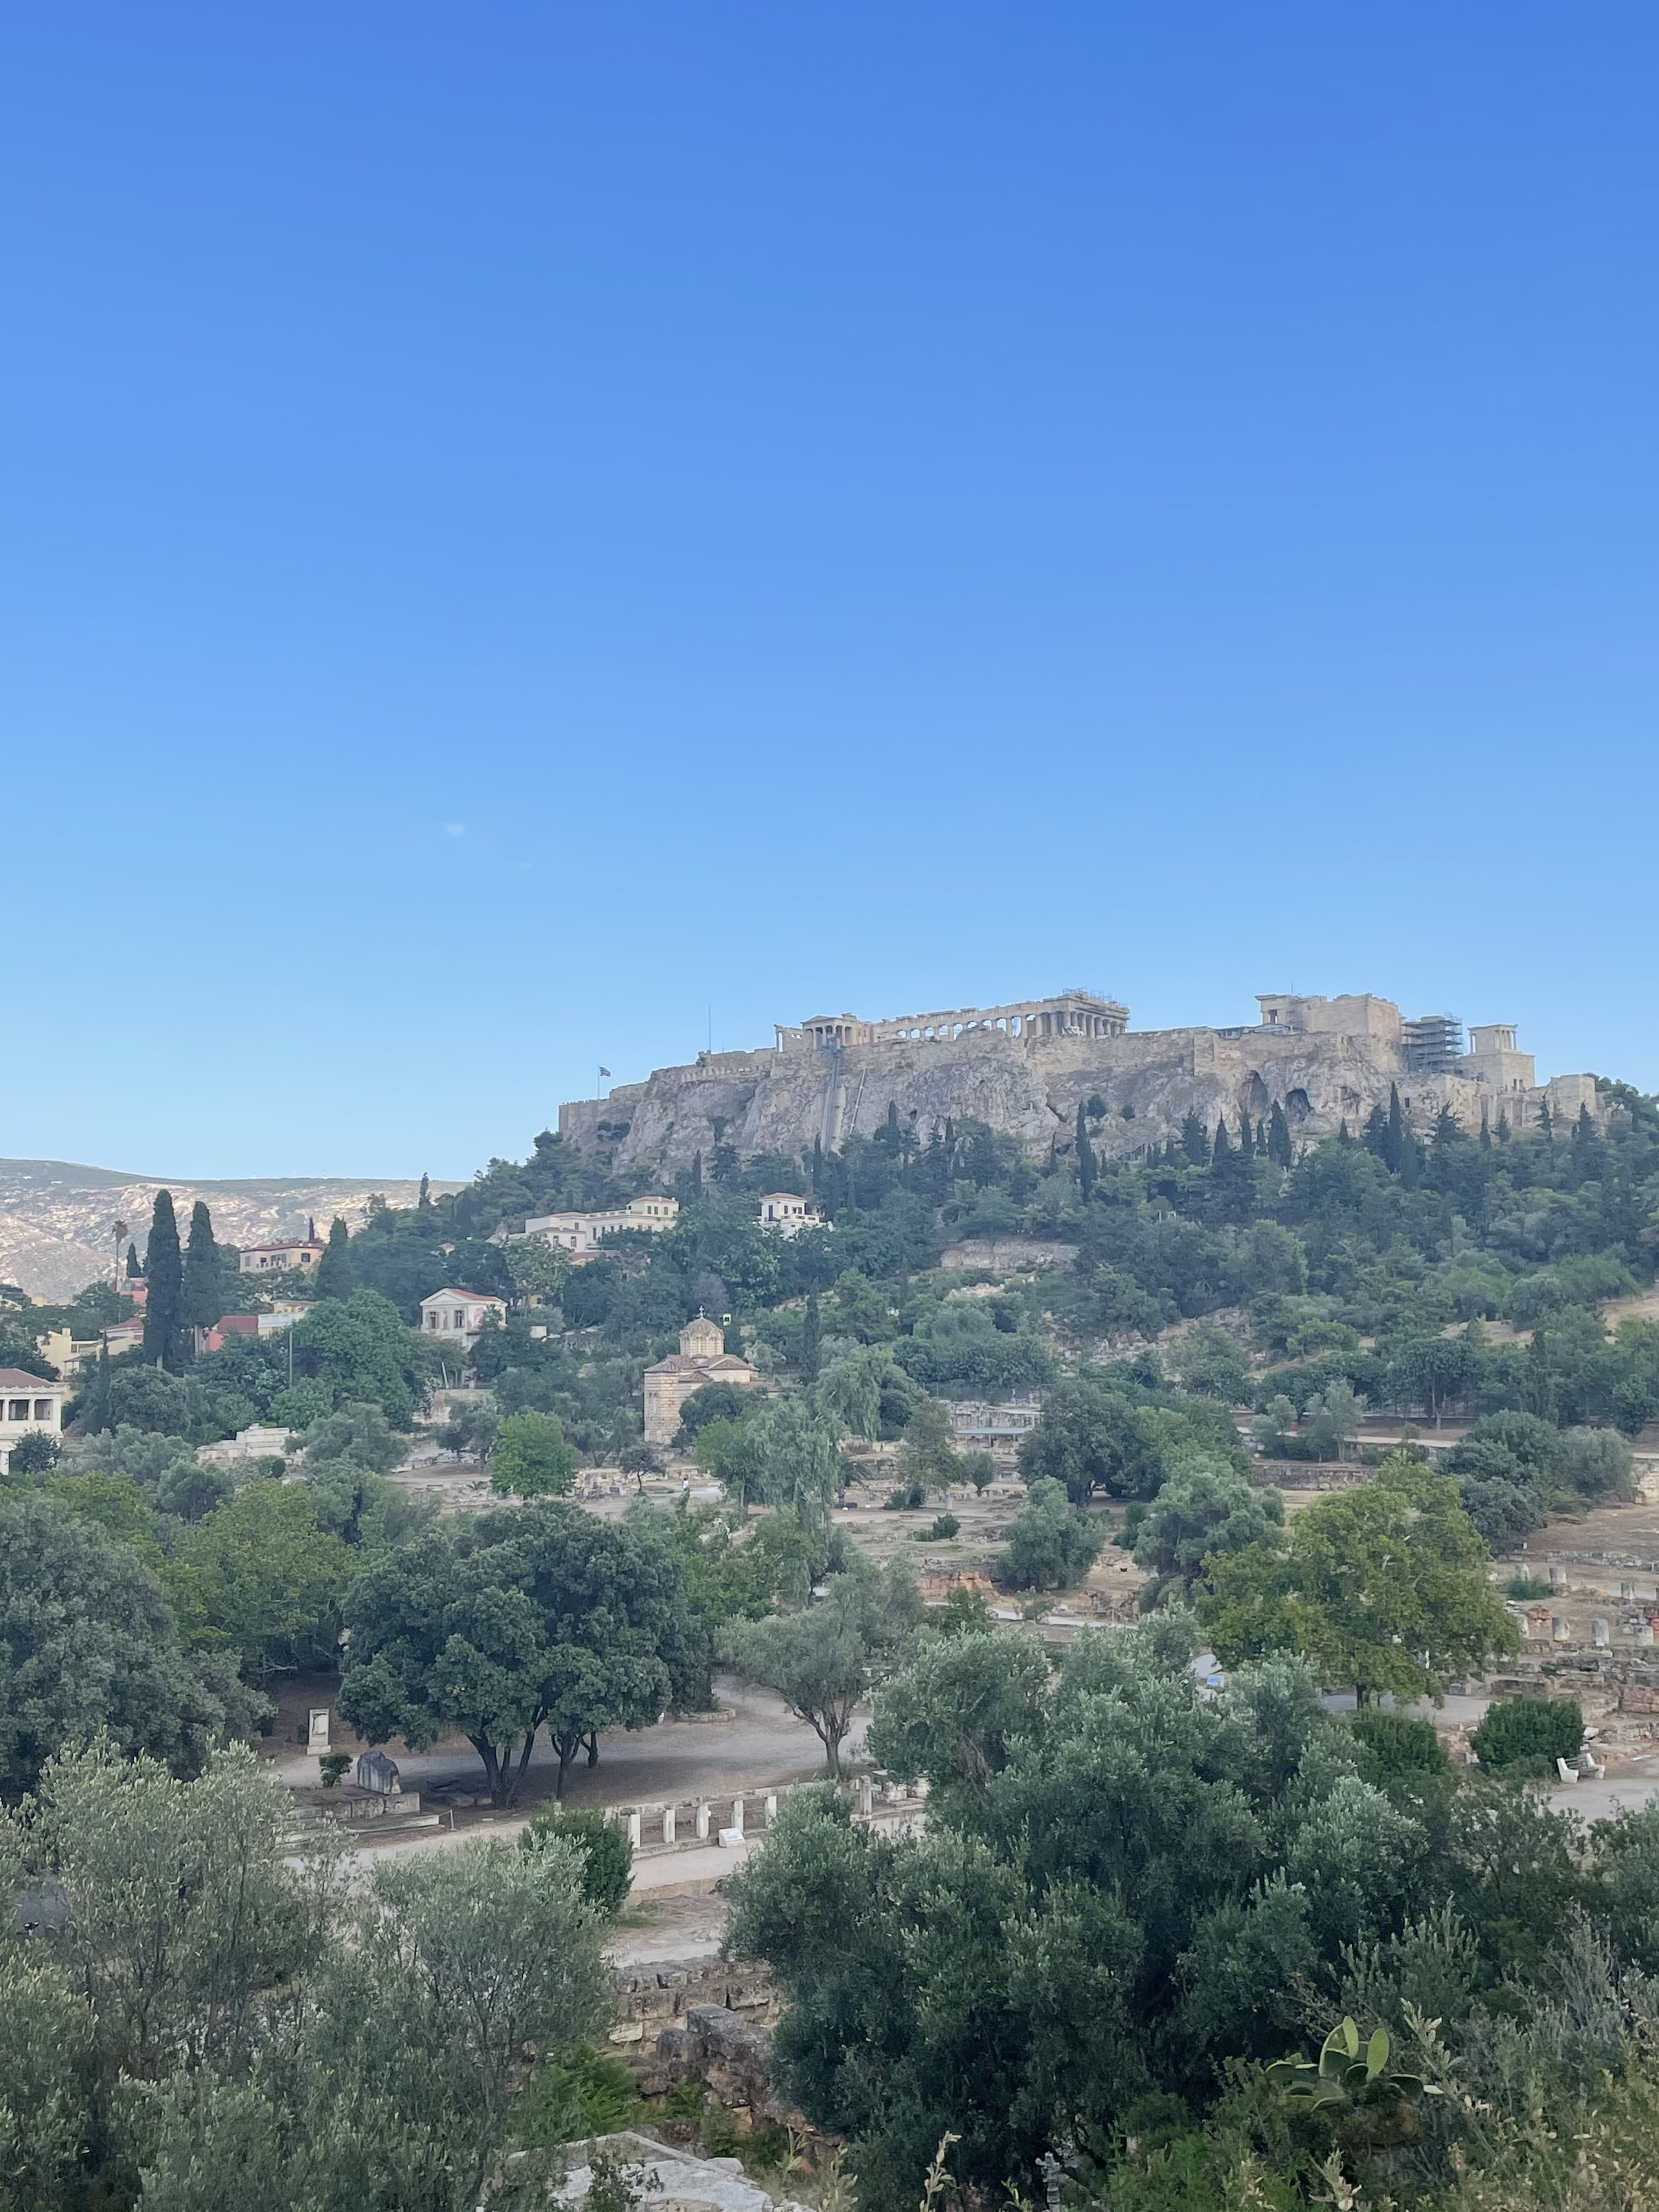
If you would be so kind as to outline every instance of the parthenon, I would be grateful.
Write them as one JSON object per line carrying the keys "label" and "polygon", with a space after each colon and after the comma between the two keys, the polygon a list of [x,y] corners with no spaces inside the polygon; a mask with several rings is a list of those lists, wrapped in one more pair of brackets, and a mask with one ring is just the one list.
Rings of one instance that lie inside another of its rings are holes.
{"label": "parthenon", "polygon": [[778,1051],[836,1050],[849,1046],[957,1039],[965,1032],[994,1030],[1019,1038],[1054,1037],[1095,1038],[1122,1036],[1127,1028],[1130,1012],[1122,1003],[1078,988],[1048,998],[993,1006],[904,1015],[871,1022],[850,1014],[812,1017],[799,1026],[775,1024]]}

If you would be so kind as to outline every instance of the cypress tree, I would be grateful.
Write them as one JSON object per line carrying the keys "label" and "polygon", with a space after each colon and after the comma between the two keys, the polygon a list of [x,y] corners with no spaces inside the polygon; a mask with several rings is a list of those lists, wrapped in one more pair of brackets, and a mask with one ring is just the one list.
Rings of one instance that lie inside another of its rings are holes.
{"label": "cypress tree", "polygon": [[417,1211],[428,1212],[432,1209],[428,1174],[423,1171],[420,1182],[417,1206]]}
{"label": "cypress tree", "polygon": [[171,1192],[161,1188],[155,1199],[146,1257],[147,1297],[144,1312],[142,1346],[144,1361],[177,1371],[179,1366],[182,1293],[182,1260]]}
{"label": "cypress tree", "polygon": [[1586,1146],[1594,1142],[1597,1133],[1595,1123],[1586,1105],[1581,1104],[1577,1119],[1574,1127],[1573,1140],[1576,1145]]}
{"label": "cypress tree", "polygon": [[1243,1153],[1249,1154],[1255,1149],[1255,1139],[1250,1118],[1247,1109],[1241,1109],[1239,1149]]}
{"label": "cypress tree", "polygon": [[125,1274],[129,1280],[142,1279],[143,1271],[137,1256],[135,1243],[129,1242],[125,1262]]}
{"label": "cypress tree", "polygon": [[1511,1133],[1506,1109],[1500,1109],[1497,1129],[1497,1137],[1499,1144],[1506,1144],[1510,1141]]}
{"label": "cypress tree", "polygon": [[1214,1137],[1212,1155],[1212,1164],[1219,1162],[1227,1157],[1231,1150],[1224,1115],[1218,1118]]}
{"label": "cypress tree", "polygon": [[325,1251],[318,1265],[314,1285],[317,1299],[343,1299],[349,1296],[355,1286],[355,1273],[347,1228],[343,1218],[334,1218]]}
{"label": "cypress tree", "polygon": [[1080,1195],[1085,1203],[1090,1200],[1095,1182],[1095,1160],[1086,1126],[1085,1104],[1080,1101],[1077,1109],[1075,1139],[1078,1163]]}
{"label": "cypress tree", "polygon": [[1386,1113],[1380,1104],[1373,1106],[1364,1125],[1361,1140],[1364,1148],[1380,1158],[1385,1157],[1388,1137],[1388,1123]]}
{"label": "cypress tree", "polygon": [[1553,1124],[1547,1097],[1540,1100],[1539,1126],[1547,1142],[1553,1143]]}
{"label": "cypress tree", "polygon": [[225,1312],[227,1304],[224,1257],[214,1237],[210,1211],[205,1203],[198,1200],[193,1206],[182,1269],[179,1318],[182,1328],[204,1330],[215,1325]]}
{"label": "cypress tree", "polygon": [[819,1373],[820,1318],[818,1294],[815,1289],[807,1294],[803,1329],[800,1364],[803,1382],[809,1389],[816,1383]]}
{"label": "cypress tree", "polygon": [[1483,1149],[1490,1149],[1492,1141],[1489,1121],[1483,1112],[1479,1139],[1480,1146]]}
{"label": "cypress tree", "polygon": [[[690,1192],[694,1200],[701,1197],[703,1186],[702,1154],[700,1149],[694,1152],[690,1172]],[[817,1170],[821,1161],[821,1148],[815,1139],[813,1166],[813,1188],[816,1194]]]}
{"label": "cypress tree", "polygon": [[1391,1084],[1382,1156],[1388,1167],[1397,1174],[1400,1170],[1404,1153],[1405,1125],[1397,1085]]}
{"label": "cypress tree", "polygon": [[1344,1149],[1352,1147],[1352,1140],[1345,1115],[1340,1119],[1336,1140],[1338,1146]]}
{"label": "cypress tree", "polygon": [[88,1396],[86,1425],[92,1432],[100,1433],[110,1429],[109,1408],[110,1400],[110,1359],[106,1343],[100,1343],[94,1378]]}
{"label": "cypress tree", "polygon": [[1417,1138],[1410,1128],[1407,1127],[1402,1134],[1400,1168],[1400,1179],[1403,1188],[1414,1189],[1419,1187],[1423,1157],[1422,1149]]}
{"label": "cypress tree", "polygon": [[1288,1170],[1292,1164],[1292,1148],[1287,1123],[1280,1101],[1273,1102],[1270,1116],[1267,1146],[1269,1157],[1282,1169]]}
{"label": "cypress tree", "polygon": [[1195,1112],[1188,1112],[1183,1121],[1182,1133],[1182,1146],[1188,1162],[1191,1166],[1199,1167],[1206,1165],[1210,1158],[1210,1143],[1204,1123]]}

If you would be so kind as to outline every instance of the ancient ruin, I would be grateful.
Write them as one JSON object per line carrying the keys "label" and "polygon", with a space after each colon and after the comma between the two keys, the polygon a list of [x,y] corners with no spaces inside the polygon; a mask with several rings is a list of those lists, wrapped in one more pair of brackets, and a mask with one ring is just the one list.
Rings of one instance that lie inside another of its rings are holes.
{"label": "ancient ruin", "polygon": [[1540,1084],[1511,1024],[1473,1026],[1466,1052],[1461,1019],[1443,1012],[1406,1019],[1397,1004],[1370,994],[1327,997],[1262,993],[1254,1023],[1132,1032],[1127,1006],[1099,993],[1076,989],[1023,1002],[870,1020],[849,1012],[779,1025],[772,1048],[699,1054],[696,1061],[560,1108],[560,1132],[585,1148],[609,1147],[617,1165],[676,1170],[725,1142],[743,1155],[837,1150],[854,1133],[871,1137],[892,1109],[923,1143],[948,1118],[980,1120],[1038,1156],[1069,1139],[1079,1106],[1103,1109],[1091,1118],[1091,1143],[1102,1157],[1132,1158],[1178,1133],[1189,1114],[1212,1131],[1223,1118],[1235,1132],[1243,1114],[1255,1124],[1278,1105],[1297,1143],[1334,1135],[1344,1119],[1354,1133],[1396,1087],[1409,1120],[1425,1133],[1447,1106],[1469,1132],[1504,1119],[1511,1131],[1598,1112],[1595,1078],[1571,1073]]}

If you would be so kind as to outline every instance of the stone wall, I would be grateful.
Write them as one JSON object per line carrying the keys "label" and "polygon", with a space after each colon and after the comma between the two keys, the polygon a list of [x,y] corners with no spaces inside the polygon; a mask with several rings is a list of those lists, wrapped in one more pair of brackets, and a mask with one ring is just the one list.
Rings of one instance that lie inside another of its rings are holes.
{"label": "stone wall", "polygon": [[678,2077],[658,2051],[658,2038],[665,2031],[682,2029],[688,2008],[715,2005],[758,2029],[771,2026],[781,2007],[764,1964],[732,1962],[715,1958],[704,1961],[665,1961],[632,1966],[620,1973],[618,2016],[609,2039],[617,2053],[638,2072],[644,2094],[661,2094]]}

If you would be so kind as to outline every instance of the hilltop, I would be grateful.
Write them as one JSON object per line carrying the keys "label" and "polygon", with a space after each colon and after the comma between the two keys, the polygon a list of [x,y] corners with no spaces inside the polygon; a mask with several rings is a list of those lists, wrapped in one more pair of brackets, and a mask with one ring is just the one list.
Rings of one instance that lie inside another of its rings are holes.
{"label": "hilltop", "polygon": [[618,1168],[671,1171],[724,1144],[742,1158],[837,1151],[853,1135],[871,1136],[888,1119],[926,1141],[949,1121],[976,1120],[1035,1159],[1066,1141],[1082,1108],[1099,1124],[1095,1149],[1103,1158],[1137,1160],[1179,1135],[1191,1116],[1206,1126],[1259,1121],[1277,1107],[1299,1144],[1356,1130],[1398,1090],[1413,1126],[1426,1133],[1447,1109],[1471,1132],[1503,1116],[1511,1132],[1598,1112],[1595,1079],[1580,1073],[1538,1081],[1532,1055],[1519,1049],[1512,1023],[1472,1026],[1466,1051],[1462,1020],[1444,1012],[1407,1019],[1397,1004],[1369,993],[1326,997],[1263,993],[1254,1024],[1133,1031],[1124,1004],[1094,992],[1070,989],[1041,1000],[868,1020],[847,1012],[777,1026],[772,1048],[700,1054],[694,1064],[655,1070],[647,1079],[560,1108],[559,1133],[585,1150],[606,1153]]}

